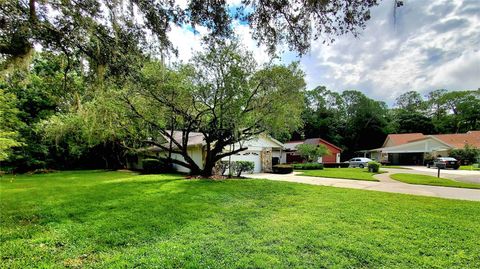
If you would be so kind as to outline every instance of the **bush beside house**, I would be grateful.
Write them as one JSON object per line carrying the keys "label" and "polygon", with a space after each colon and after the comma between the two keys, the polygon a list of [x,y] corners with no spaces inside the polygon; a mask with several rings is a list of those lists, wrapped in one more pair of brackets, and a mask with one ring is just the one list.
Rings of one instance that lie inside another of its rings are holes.
{"label": "bush beside house", "polygon": [[278,174],[288,174],[293,172],[293,167],[292,165],[284,164],[280,164],[272,167],[272,169],[273,173]]}
{"label": "bush beside house", "polygon": [[380,169],[381,164],[379,162],[371,161],[372,162],[368,162],[367,168],[368,166],[368,171],[371,172],[378,173]]}
{"label": "bush beside house", "polygon": [[315,163],[311,162],[313,163],[305,163],[293,164],[293,168],[297,170],[323,170],[324,166],[322,163]]}

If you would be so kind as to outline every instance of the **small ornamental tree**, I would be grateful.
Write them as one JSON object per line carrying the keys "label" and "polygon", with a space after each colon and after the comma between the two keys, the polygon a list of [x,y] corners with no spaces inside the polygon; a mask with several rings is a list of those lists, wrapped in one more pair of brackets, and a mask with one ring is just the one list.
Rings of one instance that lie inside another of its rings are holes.
{"label": "small ornamental tree", "polygon": [[309,162],[317,162],[319,158],[320,157],[331,154],[327,147],[323,145],[301,144],[296,146],[296,148],[301,157],[305,159]]}

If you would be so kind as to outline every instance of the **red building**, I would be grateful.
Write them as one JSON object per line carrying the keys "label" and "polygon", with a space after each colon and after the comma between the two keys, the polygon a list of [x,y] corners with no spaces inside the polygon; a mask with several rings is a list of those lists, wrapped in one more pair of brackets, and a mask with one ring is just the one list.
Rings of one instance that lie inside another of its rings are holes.
{"label": "red building", "polygon": [[300,162],[304,161],[301,156],[297,153],[296,146],[302,144],[323,145],[327,147],[330,152],[330,155],[324,156],[319,161],[323,163],[340,163],[340,156],[342,149],[339,147],[323,139],[319,138],[311,138],[305,140],[291,141],[284,143],[286,149],[284,153],[285,155],[284,161],[288,163]]}

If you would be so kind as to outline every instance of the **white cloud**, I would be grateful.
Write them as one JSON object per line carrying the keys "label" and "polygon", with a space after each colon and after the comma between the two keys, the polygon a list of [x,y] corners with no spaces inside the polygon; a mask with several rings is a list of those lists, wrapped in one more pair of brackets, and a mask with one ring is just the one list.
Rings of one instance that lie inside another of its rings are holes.
{"label": "white cloud", "polygon": [[424,1],[406,1],[405,6],[397,10],[396,25],[393,18],[393,5],[391,1],[384,1],[372,10],[372,18],[359,38],[348,36],[341,36],[334,44],[327,46],[318,42],[313,46],[310,56],[301,60],[305,69],[309,88],[324,85],[333,90],[359,89],[371,97],[384,100],[390,103],[401,93],[411,90],[427,91],[442,88],[452,90],[475,89],[480,87],[480,51],[480,21],[479,16],[466,15],[473,9],[480,10],[480,1],[465,2],[459,1],[428,2]]}
{"label": "white cloud", "polygon": [[[475,89],[480,88],[480,13],[480,0],[431,1],[411,0],[405,2],[405,6],[398,8],[395,21],[393,14],[393,1],[383,1],[372,10],[372,19],[368,22],[367,27],[357,39],[349,35],[338,37],[336,42],[330,45],[325,45],[320,41],[313,42],[311,52],[301,59],[301,65],[306,74],[308,88],[324,85],[332,90],[341,91],[348,89],[356,89],[362,91],[372,98],[383,100],[391,104],[398,95],[410,90],[417,90],[423,92],[441,88],[453,90]],[[173,44],[178,50],[180,60],[188,61],[195,52],[202,49],[201,39],[208,29],[200,27],[197,35],[184,27],[173,26],[169,36]],[[234,21],[234,30],[245,48],[253,52],[255,59],[261,64],[269,61],[270,57],[264,46],[258,47],[256,42],[252,39],[249,27]],[[294,52],[285,52],[281,59],[286,63],[297,59]],[[231,6],[238,5],[238,0],[228,1]]]}

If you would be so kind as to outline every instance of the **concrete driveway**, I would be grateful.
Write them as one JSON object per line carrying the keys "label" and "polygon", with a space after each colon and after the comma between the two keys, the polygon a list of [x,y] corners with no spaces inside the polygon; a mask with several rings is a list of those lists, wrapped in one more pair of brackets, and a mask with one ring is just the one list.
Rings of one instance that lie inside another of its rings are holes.
{"label": "concrete driveway", "polygon": [[[265,173],[244,175],[246,177],[251,178],[293,182],[316,185],[329,186],[344,188],[348,188],[379,191],[385,192],[437,197],[463,200],[480,201],[480,189],[472,189],[432,186],[408,184],[400,182],[390,179],[388,175],[391,172],[374,176],[381,182],[343,179],[328,178],[305,176],[299,176],[297,172],[285,175]],[[410,171],[413,170],[399,169],[388,169],[391,170],[397,170],[401,172]]]}
{"label": "concrete driveway", "polygon": [[[447,169],[440,169],[440,175],[441,177],[469,183],[480,183],[480,171],[457,170]],[[404,166],[412,170],[404,169],[397,169],[383,168],[384,169],[396,173],[407,173],[424,174],[428,175],[437,176],[437,168],[428,168],[424,166]]]}

